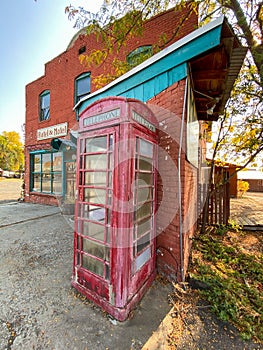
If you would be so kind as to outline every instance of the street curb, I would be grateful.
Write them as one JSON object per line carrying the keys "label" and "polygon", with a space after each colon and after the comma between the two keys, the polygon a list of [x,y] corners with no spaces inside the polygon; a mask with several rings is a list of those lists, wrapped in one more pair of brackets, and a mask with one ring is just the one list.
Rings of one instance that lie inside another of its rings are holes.
{"label": "street curb", "polygon": [[171,309],[161,322],[157,330],[153,332],[152,336],[150,337],[141,350],[155,350],[168,349],[169,344],[168,343],[168,335],[173,332],[172,321],[172,314],[174,310],[173,306]]}

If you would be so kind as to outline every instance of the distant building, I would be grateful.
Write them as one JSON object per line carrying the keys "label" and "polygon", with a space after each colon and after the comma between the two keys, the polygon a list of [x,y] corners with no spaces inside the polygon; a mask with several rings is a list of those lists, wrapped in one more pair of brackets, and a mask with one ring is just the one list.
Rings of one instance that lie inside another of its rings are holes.
{"label": "distant building", "polygon": [[263,171],[260,171],[256,169],[250,169],[248,170],[243,170],[238,172],[237,176],[238,180],[247,181],[249,185],[249,189],[248,192],[263,192]]}

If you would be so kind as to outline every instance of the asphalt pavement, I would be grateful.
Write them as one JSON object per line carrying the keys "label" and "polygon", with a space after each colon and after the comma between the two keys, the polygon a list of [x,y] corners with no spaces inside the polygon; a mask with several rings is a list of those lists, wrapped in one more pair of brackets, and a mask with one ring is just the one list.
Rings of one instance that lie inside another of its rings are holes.
{"label": "asphalt pavement", "polygon": [[133,317],[122,323],[110,319],[106,313],[75,291],[71,286],[71,278],[73,250],[73,222],[71,217],[63,215],[57,207],[11,201],[0,203],[0,350],[37,349],[42,350],[119,350],[142,349],[143,345],[157,328],[171,307],[168,302],[168,296],[172,286],[156,280],[133,313]]}

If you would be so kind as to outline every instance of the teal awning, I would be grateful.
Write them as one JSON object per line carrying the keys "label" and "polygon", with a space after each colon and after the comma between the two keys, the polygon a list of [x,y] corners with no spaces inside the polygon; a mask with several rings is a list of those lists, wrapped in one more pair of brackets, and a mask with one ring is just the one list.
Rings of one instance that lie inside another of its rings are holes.
{"label": "teal awning", "polygon": [[[104,87],[94,92],[78,102],[75,108],[78,115],[92,103],[102,98],[112,96],[121,96],[129,98],[135,98],[144,102],[149,100],[173,84],[187,77],[189,73],[188,68],[193,63],[195,59],[203,56],[224,45],[227,59],[231,61],[231,55],[234,50],[241,47],[225,18],[222,16],[216,20],[198,29],[161,51]],[[236,69],[235,73],[231,75],[231,82],[227,85],[226,80],[228,80],[226,67],[215,67],[213,73],[215,85],[218,79],[220,81],[212,98],[226,102],[226,98],[222,98],[223,94],[228,98],[234,82],[243,62],[246,51],[246,48],[241,55],[236,55],[235,59]],[[201,93],[206,94],[210,94],[206,85]],[[203,108],[202,104],[207,104],[202,95],[203,99],[199,105],[200,109]],[[206,62],[202,62],[204,70],[209,70]],[[210,75],[207,79],[207,84],[211,80]],[[201,119],[207,115],[202,112],[203,114]],[[221,78],[217,79],[217,72]],[[226,86],[228,90],[223,91]],[[217,109],[217,113],[222,106],[222,102],[221,107]],[[200,84],[196,84],[199,88]],[[199,112],[197,105],[197,113]],[[219,55],[222,55],[221,50]]]}
{"label": "teal awning", "polygon": [[76,150],[76,144],[74,143],[70,140],[59,138],[53,138],[51,141],[51,145],[53,149],[62,151],[69,150]]}

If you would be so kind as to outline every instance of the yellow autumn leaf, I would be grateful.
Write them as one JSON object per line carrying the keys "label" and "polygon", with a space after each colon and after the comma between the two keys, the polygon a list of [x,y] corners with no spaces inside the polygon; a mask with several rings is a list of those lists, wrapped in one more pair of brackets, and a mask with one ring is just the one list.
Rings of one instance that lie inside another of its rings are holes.
{"label": "yellow autumn leaf", "polygon": [[79,56],[79,60],[81,64],[83,64],[85,60],[86,56],[84,54],[80,54]]}

